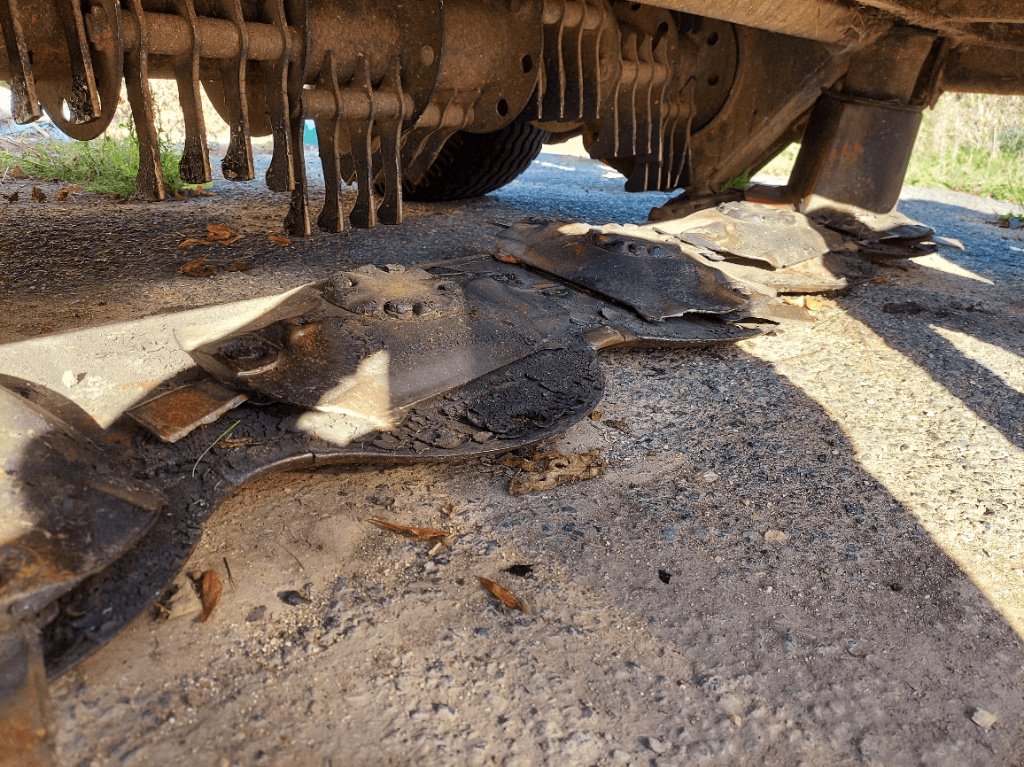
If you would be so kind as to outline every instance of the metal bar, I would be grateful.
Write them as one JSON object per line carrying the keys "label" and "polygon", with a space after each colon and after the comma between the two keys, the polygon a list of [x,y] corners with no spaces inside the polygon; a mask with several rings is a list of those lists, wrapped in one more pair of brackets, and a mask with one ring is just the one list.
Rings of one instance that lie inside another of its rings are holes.
{"label": "metal bar", "polygon": [[76,0],[56,0],[55,4],[67,46],[71,73],[71,92],[67,102],[72,122],[79,123],[88,123],[99,115],[101,108],[100,99],[90,53],[81,6]]}
{"label": "metal bar", "polygon": [[35,84],[31,58],[21,24],[17,0],[0,0],[0,27],[2,27],[4,43],[8,55],[9,73],[12,89],[12,113],[16,123],[27,124],[39,119],[42,115]]}
{"label": "metal bar", "polygon": [[198,22],[193,0],[176,0],[179,12],[188,25],[192,42],[189,52],[181,57],[175,64],[175,73],[186,133],[182,157],[179,163],[179,172],[183,182],[205,184],[211,182],[212,176],[200,88],[200,58],[202,49],[198,34]]}
{"label": "metal bar", "polygon": [[[149,33],[147,44],[149,54],[175,57],[188,54],[191,49],[191,39],[189,26],[186,20],[174,14],[145,12],[144,23]],[[200,16],[198,20],[197,32],[204,59],[235,60],[242,54],[242,42],[238,24],[230,19]],[[275,61],[280,59],[288,47],[293,57],[301,41],[297,30],[289,29],[290,43],[285,46],[280,28],[272,24],[253,22],[244,22],[244,29],[247,40],[246,58],[255,61]],[[125,47],[131,51],[139,47],[139,25],[128,18],[124,30]],[[95,29],[89,24],[90,40],[94,45],[101,30]]]}
{"label": "metal bar", "polygon": [[135,125],[139,148],[139,168],[136,183],[136,194],[143,200],[160,201],[166,197],[152,95],[149,83],[148,60],[146,30],[142,22],[143,11],[140,0],[131,0],[126,17],[135,19],[139,25],[141,36],[139,49],[125,54],[125,79],[127,94]]}

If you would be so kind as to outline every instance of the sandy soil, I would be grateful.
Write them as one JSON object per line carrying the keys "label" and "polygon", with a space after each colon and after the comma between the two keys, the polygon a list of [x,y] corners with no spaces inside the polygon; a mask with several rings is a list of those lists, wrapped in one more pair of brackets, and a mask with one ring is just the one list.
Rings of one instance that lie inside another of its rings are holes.
{"label": "sandy soil", "polygon": [[[510,470],[493,461],[278,475],[258,481],[227,502],[211,519],[187,570],[217,569],[227,588],[210,621],[138,619],[112,643],[51,685],[60,721],[60,752],[66,764],[357,765],[400,764],[1014,765],[1024,763],[1024,401],[1024,236],[992,225],[1000,204],[963,195],[907,190],[903,209],[968,247],[882,269],[879,277],[822,304],[813,324],[785,328],[735,347],[700,353],[614,352],[602,362],[608,389],[599,414],[545,446],[568,454],[597,449],[609,467],[599,478],[541,493],[510,497]],[[426,261],[490,249],[497,223],[537,214],[602,222],[641,220],[665,195],[624,196],[603,168],[583,159],[547,154],[523,178],[493,196],[466,205],[410,206],[410,221],[398,229],[355,231],[274,246],[286,200],[257,186],[217,185],[218,196],[153,206],[79,196],[63,202],[1,204],[0,341],[282,290],[350,263]],[[201,232],[207,222],[223,223],[246,235],[226,257],[251,260],[254,270],[194,281],[175,272],[192,254],[177,250],[178,241]],[[411,541],[361,521],[368,516],[457,530],[446,547]],[[502,607],[477,585],[481,575],[500,582],[533,606],[529,616]],[[526,578],[502,571],[513,564],[533,565]]]}

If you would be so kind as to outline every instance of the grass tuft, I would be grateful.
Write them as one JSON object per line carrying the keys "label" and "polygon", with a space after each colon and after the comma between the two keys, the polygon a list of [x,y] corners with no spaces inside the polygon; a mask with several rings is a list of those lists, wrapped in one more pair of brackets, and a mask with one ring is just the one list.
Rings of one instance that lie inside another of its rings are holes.
{"label": "grass tuft", "polygon": [[[89,142],[79,142],[55,140],[38,143],[22,153],[0,152],[0,170],[17,167],[27,174],[38,178],[57,180],[80,185],[84,189],[125,198],[131,198],[136,193],[136,178],[139,166],[138,139],[131,130],[124,136],[116,138],[104,136]],[[161,145],[162,168],[167,192],[173,195],[186,187],[179,174],[178,165],[182,155],[181,151],[162,140]]]}

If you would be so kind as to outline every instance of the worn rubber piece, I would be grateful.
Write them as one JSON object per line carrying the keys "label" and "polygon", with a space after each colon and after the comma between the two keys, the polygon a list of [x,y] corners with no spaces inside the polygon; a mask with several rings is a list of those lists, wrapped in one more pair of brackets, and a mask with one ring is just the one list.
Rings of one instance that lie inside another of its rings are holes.
{"label": "worn rubber piece", "polygon": [[426,202],[461,200],[481,196],[508,184],[522,173],[538,155],[550,134],[536,128],[521,117],[505,127],[492,133],[478,134],[461,131],[456,133],[449,139],[422,178],[414,183],[407,180],[403,185],[403,195],[408,200]]}

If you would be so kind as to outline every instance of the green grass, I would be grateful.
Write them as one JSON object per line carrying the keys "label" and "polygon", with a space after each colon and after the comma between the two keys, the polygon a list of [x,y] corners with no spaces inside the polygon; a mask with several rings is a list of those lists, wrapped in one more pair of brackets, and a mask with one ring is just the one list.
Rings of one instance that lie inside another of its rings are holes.
{"label": "green grass", "polygon": [[1000,151],[995,153],[973,147],[961,146],[955,152],[941,153],[925,149],[916,151],[912,158],[905,183],[916,186],[944,188],[981,195],[1024,205],[1024,155]]}
{"label": "green grass", "polygon": [[[40,143],[22,153],[0,152],[0,170],[18,167],[26,174],[43,179],[59,180],[80,185],[84,189],[125,198],[132,197],[136,191],[136,177],[139,167],[138,142],[134,133],[130,132],[125,136],[117,138],[105,136],[89,142],[67,142],[56,140]],[[187,186],[180,178],[178,167],[182,152],[161,141],[162,168],[167,192],[173,195]]]}

